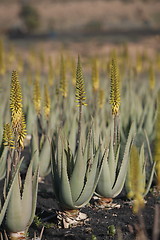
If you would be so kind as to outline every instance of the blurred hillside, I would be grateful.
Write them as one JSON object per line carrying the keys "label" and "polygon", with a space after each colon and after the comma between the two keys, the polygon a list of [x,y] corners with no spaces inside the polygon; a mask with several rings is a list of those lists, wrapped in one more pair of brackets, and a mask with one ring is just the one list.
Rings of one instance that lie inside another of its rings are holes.
{"label": "blurred hillside", "polygon": [[39,23],[34,31],[37,33],[56,32],[61,33],[70,33],[75,34],[80,32],[84,33],[96,33],[110,31],[146,30],[152,30],[156,31],[160,29],[160,0],[120,0],[80,0],[82,1],[74,0],[36,0],[32,1],[8,0],[0,0],[0,32],[4,33],[18,29],[25,31],[26,29],[22,16],[20,14],[23,4],[29,4],[36,10],[39,16]]}
{"label": "blurred hillside", "polygon": [[0,37],[4,37],[6,46],[8,42],[8,39],[16,45],[18,51],[27,51],[28,47],[40,49],[47,49],[48,53],[60,51],[62,49],[69,50],[77,54],[77,52],[84,55],[88,55],[99,54],[104,55],[109,52],[110,47],[114,47],[121,44],[128,43],[128,47],[134,55],[138,49],[141,51],[147,49],[148,52],[152,53],[153,51],[160,52],[160,47],[159,43],[160,37],[160,0],[33,0],[0,0]]}

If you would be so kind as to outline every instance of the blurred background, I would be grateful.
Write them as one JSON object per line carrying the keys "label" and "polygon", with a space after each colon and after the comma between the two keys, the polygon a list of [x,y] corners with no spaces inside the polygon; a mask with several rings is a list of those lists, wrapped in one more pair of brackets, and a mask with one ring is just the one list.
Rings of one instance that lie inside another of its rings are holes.
{"label": "blurred background", "polygon": [[122,44],[127,42],[134,51],[134,47],[143,47],[160,51],[159,43],[160,39],[160,0],[75,0],[0,0],[0,34],[2,38],[5,38],[5,41],[12,41],[20,47],[25,49],[27,43],[27,47],[34,43],[39,44],[43,44],[47,49],[58,50],[63,48],[67,48],[73,51],[90,55],[93,53],[105,54],[109,46]]}

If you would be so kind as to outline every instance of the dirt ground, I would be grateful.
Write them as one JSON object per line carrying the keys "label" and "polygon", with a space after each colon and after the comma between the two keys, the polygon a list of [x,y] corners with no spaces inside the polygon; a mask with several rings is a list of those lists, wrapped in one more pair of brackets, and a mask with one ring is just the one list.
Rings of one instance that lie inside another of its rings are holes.
{"label": "dirt ground", "polygon": [[[29,230],[31,238],[33,236],[33,232],[37,232],[39,235],[44,225],[43,240],[63,240],[61,239],[72,240],[111,240],[117,239],[130,240],[134,239],[139,240],[149,240],[153,239],[152,236],[155,225],[155,207],[159,206],[160,198],[151,193],[150,192],[146,198],[146,204],[144,208],[139,216],[134,215],[132,211],[132,206],[131,202],[126,199],[125,194],[121,194],[118,198],[113,199],[113,203],[106,208],[97,207],[93,198],[87,206],[81,209],[81,212],[86,213],[88,217],[87,221],[81,226],[66,229],[58,228],[57,223],[57,219],[56,215],[58,207],[57,203],[54,197],[52,186],[50,182],[50,177],[47,177],[46,183],[40,183],[37,204],[37,209],[36,216],[40,217],[41,223],[37,226],[37,221],[32,224]],[[113,224],[116,232],[109,231]]]}

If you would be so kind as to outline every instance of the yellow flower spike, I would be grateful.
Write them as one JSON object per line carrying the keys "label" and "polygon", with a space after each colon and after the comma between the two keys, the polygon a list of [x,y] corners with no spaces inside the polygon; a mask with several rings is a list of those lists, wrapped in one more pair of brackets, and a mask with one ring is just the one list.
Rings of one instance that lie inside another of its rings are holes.
{"label": "yellow flower spike", "polygon": [[142,174],[144,174],[140,171],[142,171],[140,162],[138,150],[137,150],[136,146],[133,145],[131,149],[130,159],[130,163],[128,171],[127,182],[127,186],[129,191],[127,195],[129,197],[127,198],[133,199],[133,212],[136,213],[145,205],[144,197],[145,187],[143,183],[143,178]]}
{"label": "yellow flower spike", "polygon": [[98,91],[99,87],[99,64],[97,59],[95,59],[97,58],[93,59],[92,68],[92,83],[93,91],[96,92]]}
{"label": "yellow flower spike", "polygon": [[151,90],[153,90],[155,87],[155,74],[153,66],[153,65],[151,62],[149,69],[149,85]]}
{"label": "yellow flower spike", "polygon": [[137,52],[136,61],[136,71],[137,73],[141,73],[143,69],[143,63],[142,58],[142,54],[138,53]]}
{"label": "yellow flower spike", "polygon": [[23,149],[24,147],[24,139],[26,136],[26,126],[25,119],[23,114],[22,112],[21,120],[20,129],[19,129],[17,141],[19,146]]}
{"label": "yellow flower spike", "polygon": [[12,75],[11,82],[10,101],[11,117],[11,121],[12,129],[13,133],[16,138],[15,140],[19,147],[23,148],[24,146],[23,142],[26,135],[26,126],[24,117],[22,109],[22,98],[21,87],[18,78],[17,72],[13,70]]}
{"label": "yellow flower spike", "polygon": [[11,84],[10,101],[11,116],[12,126],[13,130],[17,131],[19,127],[20,119],[21,121],[22,111],[22,98],[21,87],[18,78],[17,72],[15,71],[13,71],[12,74]]}
{"label": "yellow flower spike", "polygon": [[46,85],[44,87],[44,110],[45,116],[47,119],[48,120],[50,115],[51,103],[51,102],[48,89]]}
{"label": "yellow flower spike", "polygon": [[84,83],[82,70],[80,58],[78,55],[78,60],[76,74],[76,95],[75,93],[76,97],[76,102],[78,103],[77,105],[78,107],[83,105],[86,106],[88,105],[85,102],[86,98],[85,96],[86,92],[84,90]]}
{"label": "yellow flower spike", "polygon": [[110,102],[112,110],[112,115],[116,116],[118,114],[120,106],[120,90],[119,83],[120,85],[119,80],[119,71],[117,63],[116,55],[114,55],[111,62],[111,73],[110,71],[111,79],[111,83],[110,98]]}
{"label": "yellow flower spike", "polygon": [[81,135],[82,116],[82,106],[87,106],[86,102],[84,101],[86,100],[84,88],[84,83],[82,69],[80,58],[80,56],[78,56],[78,60],[76,72],[76,84],[75,95],[76,99],[77,107],[79,107],[79,111],[78,128],[78,133],[76,143],[76,148],[77,150],[80,143]]}
{"label": "yellow flower spike", "polygon": [[61,56],[60,69],[60,86],[59,90],[64,98],[66,98],[68,94],[67,91],[67,86],[66,71],[66,64],[64,60],[63,56]]}
{"label": "yellow flower spike", "polygon": [[4,146],[8,146],[12,148],[14,144],[13,137],[13,132],[11,127],[9,123],[5,123],[7,124],[4,124],[3,131],[3,142]]}
{"label": "yellow flower spike", "polygon": [[71,67],[72,79],[72,83],[75,87],[76,83],[76,63],[74,59],[72,59],[71,63]]}
{"label": "yellow flower spike", "polygon": [[156,59],[156,66],[157,70],[160,70],[160,53],[158,52],[157,51],[156,57],[155,61]]}
{"label": "yellow flower spike", "polygon": [[41,97],[40,88],[39,81],[39,77],[36,76],[36,78],[34,82],[33,97],[34,106],[36,111],[37,115],[39,115],[41,111]]}

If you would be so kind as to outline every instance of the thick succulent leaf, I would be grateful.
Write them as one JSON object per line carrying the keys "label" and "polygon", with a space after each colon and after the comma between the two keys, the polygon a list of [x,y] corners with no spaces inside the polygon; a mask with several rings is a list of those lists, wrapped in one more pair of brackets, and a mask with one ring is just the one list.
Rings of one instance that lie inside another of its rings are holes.
{"label": "thick succulent leaf", "polygon": [[[58,136],[57,148],[56,155],[55,159],[57,167],[57,173],[59,178],[61,178],[61,177],[62,161],[64,153],[64,139],[62,139],[62,138],[61,131]],[[53,167],[54,169],[54,166]]]}
{"label": "thick succulent leaf", "polygon": [[154,163],[152,155],[149,141],[148,136],[146,130],[144,130],[146,141],[148,149],[149,157],[150,163],[153,164]]}
{"label": "thick succulent leaf", "polygon": [[86,137],[82,136],[84,137],[83,142],[81,137],[81,148],[83,147],[82,144],[82,142],[85,143],[84,154],[84,161],[86,165],[88,161],[91,157],[92,159],[92,152],[93,148],[92,150],[93,142],[93,136],[92,136],[93,134],[91,129],[90,129],[87,137],[86,144],[85,141]]}
{"label": "thick succulent leaf", "polygon": [[135,125],[136,124],[132,123],[128,137],[123,158],[118,175],[116,181],[116,182],[113,188],[113,197],[117,196],[122,190],[123,187],[125,182],[127,171],[129,160],[129,155],[131,146],[135,133]]}
{"label": "thick succulent leaf", "polygon": [[119,146],[116,153],[115,166],[115,171],[116,171],[118,163],[118,162],[120,155],[120,144]]}
{"label": "thick succulent leaf", "polygon": [[32,134],[34,130],[34,128],[36,121],[36,117],[37,117],[34,110],[32,102],[29,100],[28,107],[26,122],[27,128],[27,132],[28,134]]}
{"label": "thick succulent leaf", "polygon": [[103,166],[99,179],[96,190],[96,193],[98,193],[98,195],[105,197],[111,197],[112,195],[112,185],[111,180],[109,167],[107,157],[109,156],[105,156]]}
{"label": "thick succulent leaf", "polygon": [[35,215],[37,200],[38,184],[39,170],[38,167],[34,174],[32,182],[32,211],[30,219],[28,223],[28,227],[27,225],[28,228],[32,223],[35,216]]}
{"label": "thick succulent leaf", "polygon": [[51,144],[48,138],[46,138],[44,144],[40,153],[39,160],[39,166],[40,176],[43,177],[47,176],[50,172],[51,170]]}
{"label": "thick succulent leaf", "polygon": [[79,207],[85,206],[90,200],[93,195],[93,194],[95,190],[101,173],[103,167],[104,159],[104,155],[101,157],[100,158],[99,151],[97,151],[97,152],[94,159],[93,164],[87,176],[86,182],[83,190],[79,198],[75,203],[76,206]]}
{"label": "thick succulent leaf", "polygon": [[6,148],[4,148],[0,161],[0,180],[1,180],[5,177],[6,173],[7,165],[7,157],[8,149]]}
{"label": "thick succulent leaf", "polygon": [[69,181],[67,171],[66,161],[67,163],[66,157],[67,156],[63,155],[64,156],[62,161],[61,178],[61,182],[59,184],[59,201],[62,206],[70,209],[75,208],[73,203],[71,190]]}
{"label": "thick succulent leaf", "polygon": [[23,188],[22,197],[20,196],[20,192],[19,179],[17,176],[17,181],[15,186],[14,184],[13,190],[8,206],[6,218],[6,225],[9,230],[9,231],[13,232],[22,231],[26,230],[32,222],[35,214],[36,204],[38,185],[38,171],[37,169],[36,173],[33,178],[33,183],[32,180],[32,172],[33,158],[32,160],[27,171]]}
{"label": "thick succulent leaf", "polygon": [[31,161],[27,171],[24,184],[23,189],[22,198],[21,202],[22,200],[23,214],[23,220],[26,224],[26,227],[30,219],[32,212],[32,197],[33,199],[32,192],[32,166],[33,162]]}
{"label": "thick succulent leaf", "polygon": [[[57,120],[59,116],[59,111],[51,111],[50,119],[49,128],[50,129],[55,129],[56,126],[57,128],[57,124],[58,120]],[[58,106],[53,106],[53,109],[56,109],[57,107]]]}
{"label": "thick succulent leaf", "polygon": [[33,132],[32,141],[32,154],[33,168],[33,172],[36,170],[39,164],[39,152],[38,137],[37,126],[35,126],[35,128]]}
{"label": "thick succulent leaf", "polygon": [[99,145],[100,135],[100,131],[101,133],[100,128],[98,121],[100,119],[96,118],[94,121],[93,125],[94,131],[94,145],[96,148],[97,149]]}
{"label": "thick succulent leaf", "polygon": [[84,180],[86,172],[86,165],[83,154],[82,153],[81,143],[80,141],[79,145],[76,158],[75,164],[70,180],[70,185],[72,196],[73,202],[75,202],[79,197],[81,193],[84,186]]}
{"label": "thick succulent leaf", "polygon": [[139,125],[138,131],[136,132],[139,132],[142,128],[142,127],[144,124],[144,122],[148,113],[148,108],[147,103],[144,108],[142,113],[141,118]]}
{"label": "thick succulent leaf", "polygon": [[59,193],[61,178],[61,168],[59,171],[58,167],[62,165],[57,163],[59,162],[57,161],[60,161],[61,163],[63,155],[63,150],[61,154],[61,159],[58,159],[58,152],[57,154],[58,149],[55,149],[53,142],[53,141],[52,139],[51,150],[51,170],[52,182],[54,194],[56,195],[57,199],[59,199]]}
{"label": "thick succulent leaf", "polygon": [[110,181],[110,182],[112,186],[115,180],[116,168],[115,170],[116,161],[115,157],[113,144],[110,142],[109,153],[108,159],[105,158],[105,161],[109,161],[107,162],[109,163],[103,166],[109,167],[109,171],[110,175],[109,173]]}
{"label": "thick succulent leaf", "polygon": [[6,195],[5,201],[0,211],[0,226],[2,222],[8,206],[9,200],[10,202],[10,197],[12,193],[13,188],[16,180],[17,180],[17,177],[19,173],[20,166],[23,160],[23,157],[18,164],[13,177],[12,182],[10,182],[9,188],[7,192],[7,197]]}
{"label": "thick succulent leaf", "polygon": [[147,195],[150,189],[152,182],[155,170],[156,161],[155,163],[154,161],[150,175],[149,182],[148,180],[147,186],[145,190],[144,195],[145,197]]}
{"label": "thick succulent leaf", "polygon": [[16,232],[25,230],[25,224],[23,220],[23,209],[24,211],[22,204],[20,192],[20,184],[19,180],[20,176],[21,175],[17,174],[16,177],[12,192],[10,198],[7,209],[6,214],[5,224],[7,228],[10,232]]}

